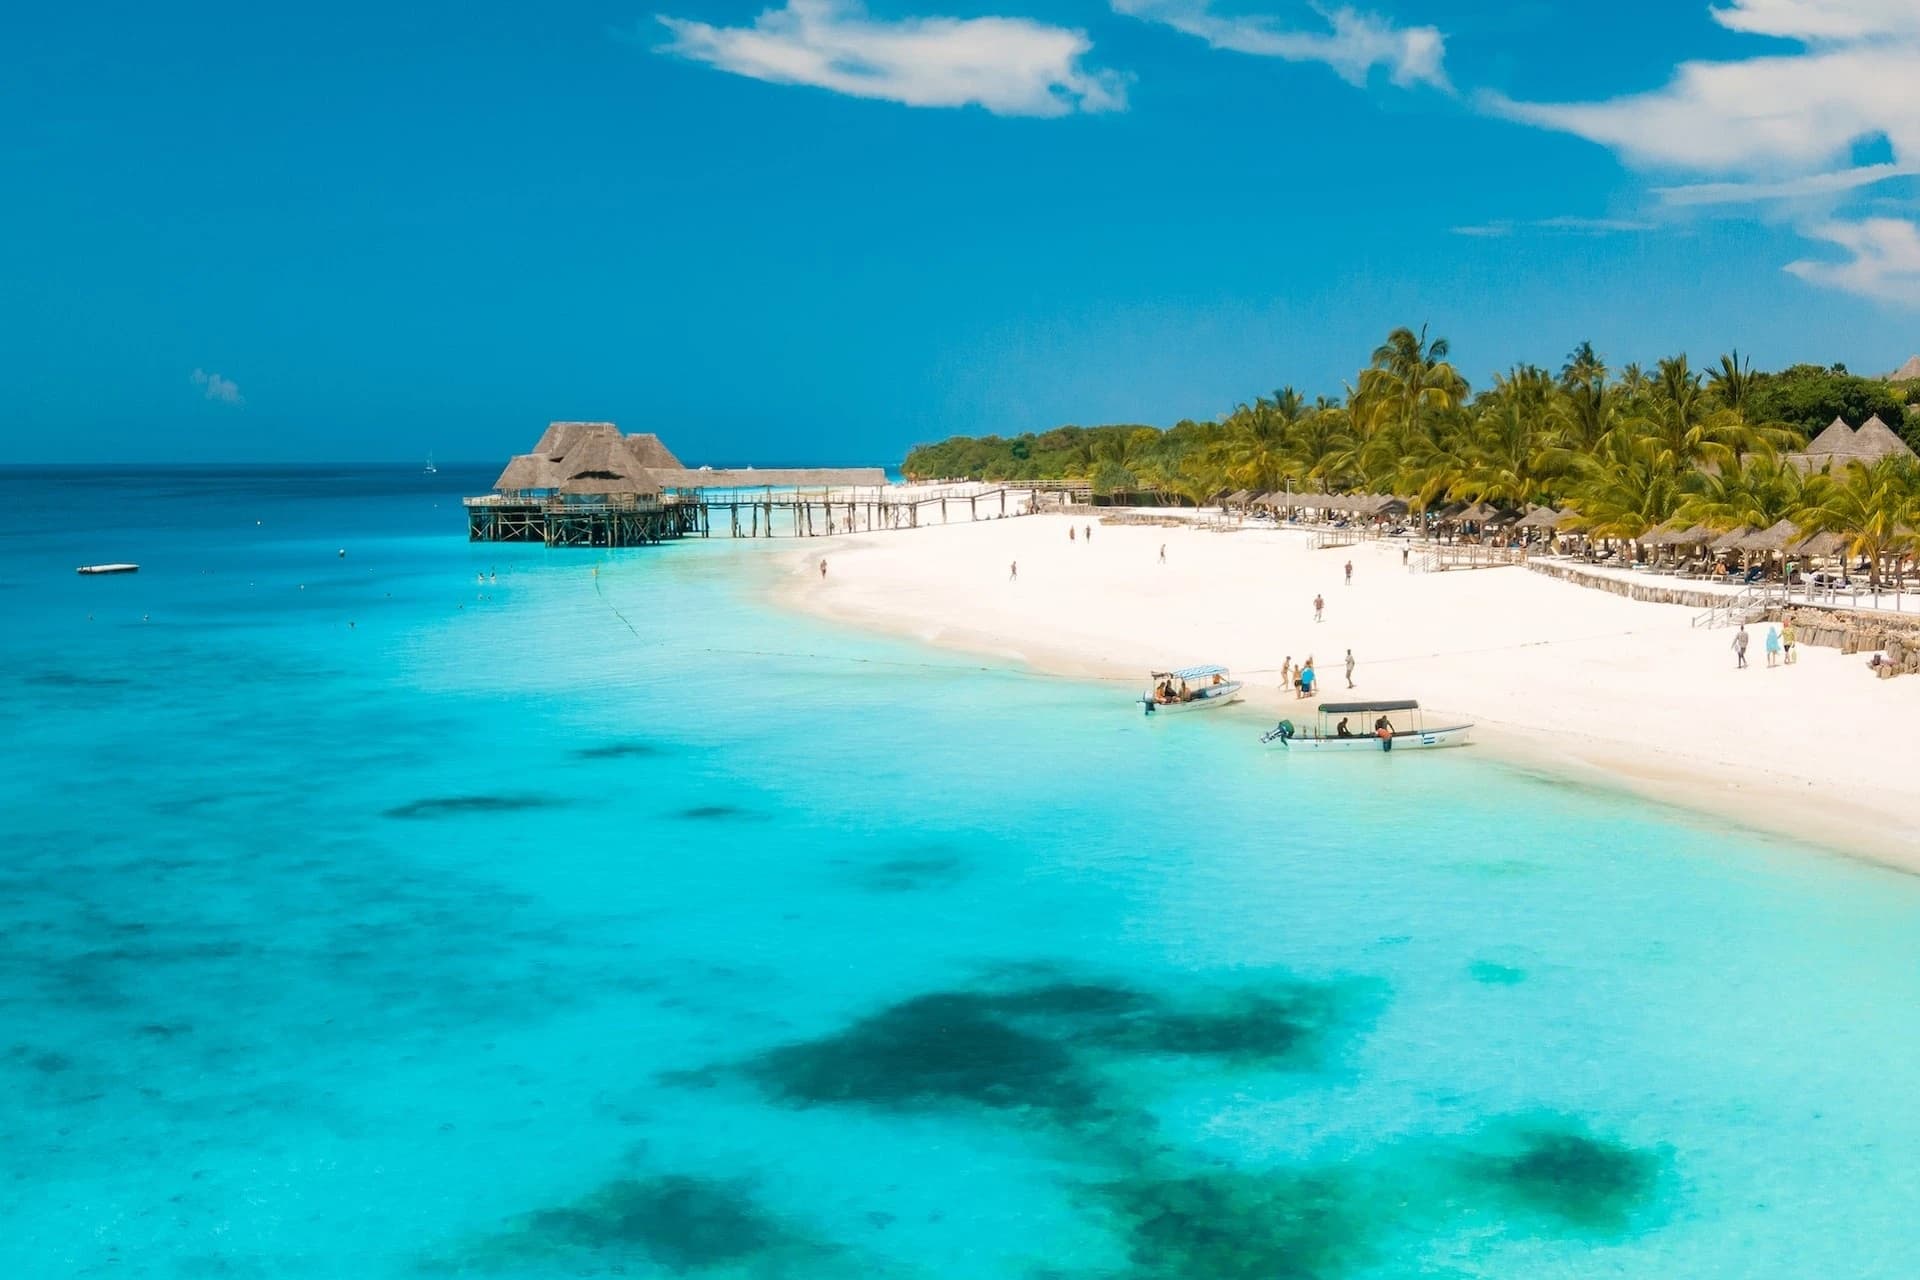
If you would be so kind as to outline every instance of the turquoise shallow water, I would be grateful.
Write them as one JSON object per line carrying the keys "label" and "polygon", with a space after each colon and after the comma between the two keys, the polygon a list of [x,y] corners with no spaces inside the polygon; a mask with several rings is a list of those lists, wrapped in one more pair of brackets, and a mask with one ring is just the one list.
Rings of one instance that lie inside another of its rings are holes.
{"label": "turquoise shallow water", "polygon": [[[767,546],[690,545],[596,556],[463,543],[456,495],[485,477],[448,472],[0,473],[10,521],[0,537],[6,838],[0,871],[0,1275],[29,1277],[810,1276],[1211,1278],[1908,1276],[1915,1250],[1920,881],[1506,770],[1473,753],[1307,761],[1258,753],[1246,725],[1142,720],[1110,689],[1029,677],[793,619],[757,602]],[[74,564],[137,558],[138,577],[80,580]]]}

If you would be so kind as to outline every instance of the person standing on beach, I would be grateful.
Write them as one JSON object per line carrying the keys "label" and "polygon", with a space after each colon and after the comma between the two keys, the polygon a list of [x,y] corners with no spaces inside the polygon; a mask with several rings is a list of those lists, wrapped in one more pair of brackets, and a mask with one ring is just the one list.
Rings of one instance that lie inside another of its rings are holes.
{"label": "person standing on beach", "polygon": [[1736,669],[1745,669],[1747,665],[1746,655],[1749,643],[1749,638],[1745,625],[1742,624],[1732,641],[1732,648],[1736,657]]}
{"label": "person standing on beach", "polygon": [[1355,659],[1349,647],[1345,654],[1345,669],[1347,688],[1351,689],[1355,687],[1353,676],[1356,664]]}
{"label": "person standing on beach", "polygon": [[1768,668],[1776,667],[1781,645],[1780,634],[1776,628],[1770,624],[1764,642]]}
{"label": "person standing on beach", "polygon": [[1314,620],[1316,623],[1321,622],[1323,618],[1324,602],[1323,596],[1317,593],[1314,599]]}
{"label": "person standing on beach", "polygon": [[1010,570],[1009,581],[1013,581],[1017,580],[1017,561],[1010,562]]}
{"label": "person standing on beach", "polygon": [[1090,524],[1087,524],[1084,529],[1085,541],[1090,545],[1092,533],[1092,529]]}
{"label": "person standing on beach", "polygon": [[1289,654],[1283,662],[1281,670],[1282,682],[1283,687],[1290,687],[1292,683],[1292,660]]}
{"label": "person standing on beach", "polygon": [[1409,567],[1410,547],[1403,544],[1402,553],[1403,567]]}
{"label": "person standing on beach", "polygon": [[1077,531],[1074,526],[1069,526],[1069,541],[1072,542],[1076,541],[1077,537]]}
{"label": "person standing on beach", "polygon": [[827,559],[822,558],[819,563],[819,571],[820,575],[823,580],[827,577],[828,569]]}
{"label": "person standing on beach", "polygon": [[1794,665],[1796,661],[1796,635],[1794,626],[1790,616],[1784,620],[1781,636],[1784,653],[1784,661],[1786,665]]}
{"label": "person standing on beach", "polygon": [[1159,563],[1163,565],[1166,563],[1166,548],[1165,544],[1161,544],[1159,548],[1158,559]]}
{"label": "person standing on beach", "polygon": [[1353,565],[1350,560],[1346,562],[1344,570],[1345,574],[1345,584],[1350,587],[1353,575]]}

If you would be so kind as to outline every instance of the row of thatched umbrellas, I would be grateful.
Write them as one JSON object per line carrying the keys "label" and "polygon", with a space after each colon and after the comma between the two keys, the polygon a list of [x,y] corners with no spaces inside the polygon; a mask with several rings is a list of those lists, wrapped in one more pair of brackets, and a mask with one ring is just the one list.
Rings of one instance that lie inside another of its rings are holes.
{"label": "row of thatched umbrellas", "polygon": [[1679,528],[1665,526],[1638,540],[1642,545],[1658,549],[1689,546],[1702,547],[1713,553],[1734,552],[1745,554],[1796,554],[1821,557],[1838,555],[1846,549],[1846,538],[1834,533],[1805,533],[1791,521],[1783,519],[1766,529],[1758,530],[1748,527],[1722,533],[1702,527]]}
{"label": "row of thatched umbrellas", "polygon": [[[1637,540],[1648,548],[1702,547],[1713,553],[1772,554],[1830,557],[1844,553],[1847,539],[1835,533],[1807,533],[1785,518],[1763,531],[1748,527],[1724,533],[1703,527],[1664,526]],[[1218,500],[1222,507],[1299,508],[1373,516],[1398,516],[1412,511],[1413,500],[1392,495],[1257,492],[1243,490],[1221,496]],[[1574,513],[1545,506],[1531,506],[1525,513],[1500,511],[1482,503],[1457,503],[1428,513],[1446,523],[1554,531]]]}
{"label": "row of thatched umbrellas", "polygon": [[[1397,516],[1411,513],[1416,500],[1394,495],[1360,494],[1333,494],[1279,491],[1263,493],[1241,490],[1221,495],[1217,500],[1222,508],[1243,507],[1278,509],[1289,507],[1370,516]],[[1503,512],[1483,503],[1456,503],[1427,512],[1443,522],[1482,525],[1552,529],[1569,514],[1537,505],[1525,513]]]}

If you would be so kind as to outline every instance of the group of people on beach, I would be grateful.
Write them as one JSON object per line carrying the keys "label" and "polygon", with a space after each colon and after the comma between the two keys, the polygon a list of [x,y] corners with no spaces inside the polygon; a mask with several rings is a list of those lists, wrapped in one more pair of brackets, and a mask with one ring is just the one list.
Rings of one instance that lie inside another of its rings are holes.
{"label": "group of people on beach", "polygon": [[[1763,642],[1767,666],[1792,665],[1797,662],[1797,639],[1792,619],[1789,615],[1779,627],[1769,623]],[[1748,668],[1747,654],[1750,644],[1750,638],[1746,625],[1742,623],[1733,638],[1731,646],[1736,659],[1736,669]]]}

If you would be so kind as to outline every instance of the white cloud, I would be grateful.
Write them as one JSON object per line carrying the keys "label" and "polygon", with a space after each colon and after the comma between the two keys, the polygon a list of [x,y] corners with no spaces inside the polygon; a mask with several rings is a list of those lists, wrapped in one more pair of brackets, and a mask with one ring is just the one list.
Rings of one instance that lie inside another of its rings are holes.
{"label": "white cloud", "polygon": [[1422,83],[1442,89],[1451,89],[1444,68],[1445,37],[1432,26],[1398,27],[1387,19],[1345,7],[1322,12],[1330,31],[1299,30],[1267,16],[1221,16],[1212,12],[1209,0],[1110,0],[1115,11],[1166,26],[1204,40],[1214,48],[1292,61],[1324,63],[1354,85],[1364,84],[1374,67],[1385,67],[1392,82],[1406,88]]}
{"label": "white cloud", "polygon": [[1809,41],[1858,40],[1874,36],[1911,34],[1920,18],[1913,0],[1735,0],[1729,8],[1713,10],[1714,19],[1730,29],[1754,34],[1793,38]]}
{"label": "white cloud", "polygon": [[1866,166],[1775,181],[1697,183],[1655,189],[1655,193],[1670,205],[1733,204],[1816,199],[1849,192],[1901,177],[1914,176],[1920,169],[1888,163]]}
{"label": "white cloud", "polygon": [[1561,215],[1547,218],[1520,222],[1503,220],[1482,224],[1452,227],[1453,234],[1479,238],[1506,238],[1520,231],[1533,230],[1565,234],[1593,236],[1651,231],[1655,229],[1655,224],[1638,220]]}
{"label": "white cloud", "polygon": [[205,399],[236,406],[245,404],[244,398],[235,382],[217,373],[212,373],[196,368],[190,376],[192,382],[203,389]]}
{"label": "white cloud", "polygon": [[855,0],[788,0],[783,7],[763,11],[749,27],[724,27],[662,15],[658,19],[673,35],[662,51],[739,75],[773,83],[815,86],[852,96],[926,107],[979,106],[1000,115],[1051,116],[1125,109],[1125,78],[1116,72],[1083,67],[1082,60],[1092,47],[1086,33],[1019,18],[969,18],[925,17],[886,21],[870,18]]}
{"label": "white cloud", "polygon": [[[1907,220],[1863,217],[1857,192],[1920,169],[1920,0],[1737,0],[1711,13],[1727,30],[1794,41],[1800,49],[1729,61],[1681,63],[1664,87],[1595,102],[1528,103],[1483,93],[1480,104],[1497,115],[1590,139],[1615,151],[1627,164],[1681,180],[1655,189],[1668,206],[1761,205],[1763,213],[1855,255],[1848,262],[1797,261],[1787,269],[1811,283],[1920,306],[1905,251],[1920,229]],[[1891,159],[1864,165],[1850,163],[1861,146],[1881,147]]]}
{"label": "white cloud", "polygon": [[1786,271],[1811,283],[1874,298],[1911,305],[1920,303],[1920,226],[1906,220],[1891,218],[1871,218],[1852,222],[1834,221],[1805,229],[1808,236],[1835,245],[1851,256],[1845,262],[1802,260],[1787,264]]}

